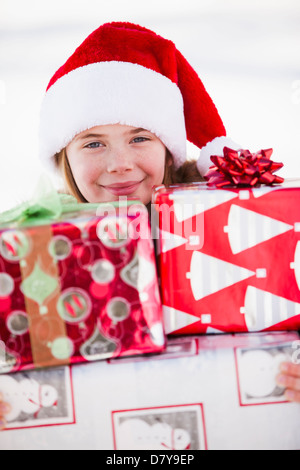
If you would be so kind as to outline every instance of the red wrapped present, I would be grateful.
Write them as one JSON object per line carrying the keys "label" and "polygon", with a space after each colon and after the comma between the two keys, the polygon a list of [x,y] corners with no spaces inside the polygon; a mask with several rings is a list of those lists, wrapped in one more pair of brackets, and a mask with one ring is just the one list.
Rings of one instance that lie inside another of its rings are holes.
{"label": "red wrapped present", "polygon": [[[148,214],[144,205],[134,202],[119,206],[109,205],[76,204],[69,200],[67,204],[60,204],[63,196],[55,199],[47,197],[35,204],[23,206],[2,215],[0,231],[0,372],[6,373],[24,369],[29,369],[148,353],[159,352],[164,349],[164,338],[160,297],[158,287],[154,251],[148,221]],[[138,230],[138,226],[142,226],[143,230]]]}
{"label": "red wrapped present", "polygon": [[155,188],[153,196],[153,209],[157,216],[159,255],[161,287],[166,333],[182,334],[284,330],[295,330],[300,328],[300,184],[292,181],[276,186],[233,187],[227,184],[224,189],[224,180],[213,167],[211,174],[221,182],[220,188],[201,183]]}

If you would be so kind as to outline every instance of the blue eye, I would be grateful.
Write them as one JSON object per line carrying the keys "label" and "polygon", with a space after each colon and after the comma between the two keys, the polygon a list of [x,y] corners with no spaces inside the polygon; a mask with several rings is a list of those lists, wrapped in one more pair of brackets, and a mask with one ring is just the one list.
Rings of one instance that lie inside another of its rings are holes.
{"label": "blue eye", "polygon": [[103,145],[99,142],[93,142],[88,144],[84,147],[87,148],[92,148],[90,149],[98,148]]}
{"label": "blue eye", "polygon": [[150,140],[149,138],[143,137],[137,137],[133,139],[132,142],[137,143],[138,143]]}

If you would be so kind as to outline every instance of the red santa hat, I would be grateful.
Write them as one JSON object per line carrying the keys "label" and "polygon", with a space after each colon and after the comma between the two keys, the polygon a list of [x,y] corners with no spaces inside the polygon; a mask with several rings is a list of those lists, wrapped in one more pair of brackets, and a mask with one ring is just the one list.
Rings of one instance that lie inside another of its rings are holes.
{"label": "red santa hat", "polygon": [[50,80],[42,105],[40,123],[40,157],[44,162],[54,164],[54,155],[68,145],[76,135],[83,131],[98,125],[119,124],[145,128],[158,136],[172,154],[176,168],[180,167],[186,160],[186,140],[203,149],[198,160],[199,173],[204,174],[211,165],[210,155],[223,154],[223,146],[236,147],[226,136],[225,128],[214,104],[197,74],[172,42],[143,27],[131,23],[113,22],[101,26],[88,36]]}

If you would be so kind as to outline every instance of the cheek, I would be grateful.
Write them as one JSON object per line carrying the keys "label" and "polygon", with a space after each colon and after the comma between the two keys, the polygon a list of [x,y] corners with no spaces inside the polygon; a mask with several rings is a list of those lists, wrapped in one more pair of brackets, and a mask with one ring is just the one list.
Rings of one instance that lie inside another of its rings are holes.
{"label": "cheek", "polygon": [[161,184],[164,177],[165,167],[165,152],[159,152],[158,154],[154,155],[153,154],[148,156],[144,161],[144,171],[154,180],[156,184]]}
{"label": "cheek", "polygon": [[86,184],[94,182],[99,176],[101,172],[99,166],[94,164],[94,162],[84,162],[84,164],[80,162],[80,164],[76,162],[75,165],[71,166],[74,178],[78,185],[82,184]]}
{"label": "cheek", "polygon": [[154,162],[152,168],[152,173],[153,179],[155,184],[161,184],[164,178],[165,168],[165,162],[164,160],[159,162]]}

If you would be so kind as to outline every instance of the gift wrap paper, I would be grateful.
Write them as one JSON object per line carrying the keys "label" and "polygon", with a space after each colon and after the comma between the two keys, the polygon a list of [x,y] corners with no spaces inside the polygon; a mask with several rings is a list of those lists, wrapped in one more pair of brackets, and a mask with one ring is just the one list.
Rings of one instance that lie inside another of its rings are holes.
{"label": "gift wrap paper", "polygon": [[155,450],[163,453],[168,450],[178,451],[226,449],[258,449],[283,450],[300,448],[300,405],[286,402],[283,389],[276,386],[275,379],[281,362],[287,360],[300,361],[300,341],[297,333],[254,333],[234,335],[212,335],[204,337],[176,337],[169,339],[165,352],[151,356],[125,358],[9,374],[0,376],[0,391],[11,405],[7,429],[0,433],[0,449],[14,450],[25,449],[54,449]]}
{"label": "gift wrap paper", "polygon": [[[158,352],[164,348],[164,337],[161,304],[158,287],[153,242],[150,235],[148,216],[145,206],[137,203],[107,212],[104,205],[98,216],[90,204],[76,205],[72,214],[65,214],[60,219],[41,224],[37,223],[5,227],[0,230],[0,373],[105,359],[111,357]],[[143,226],[143,235],[135,229],[139,224]],[[98,215],[102,205],[97,205]]]}
{"label": "gift wrap paper", "polygon": [[300,326],[300,182],[287,182],[279,186],[248,189],[216,189],[208,187],[205,183],[167,187],[159,187],[154,191],[153,203],[157,233],[162,296],[166,333],[185,334],[224,332],[240,332],[298,330]]}

